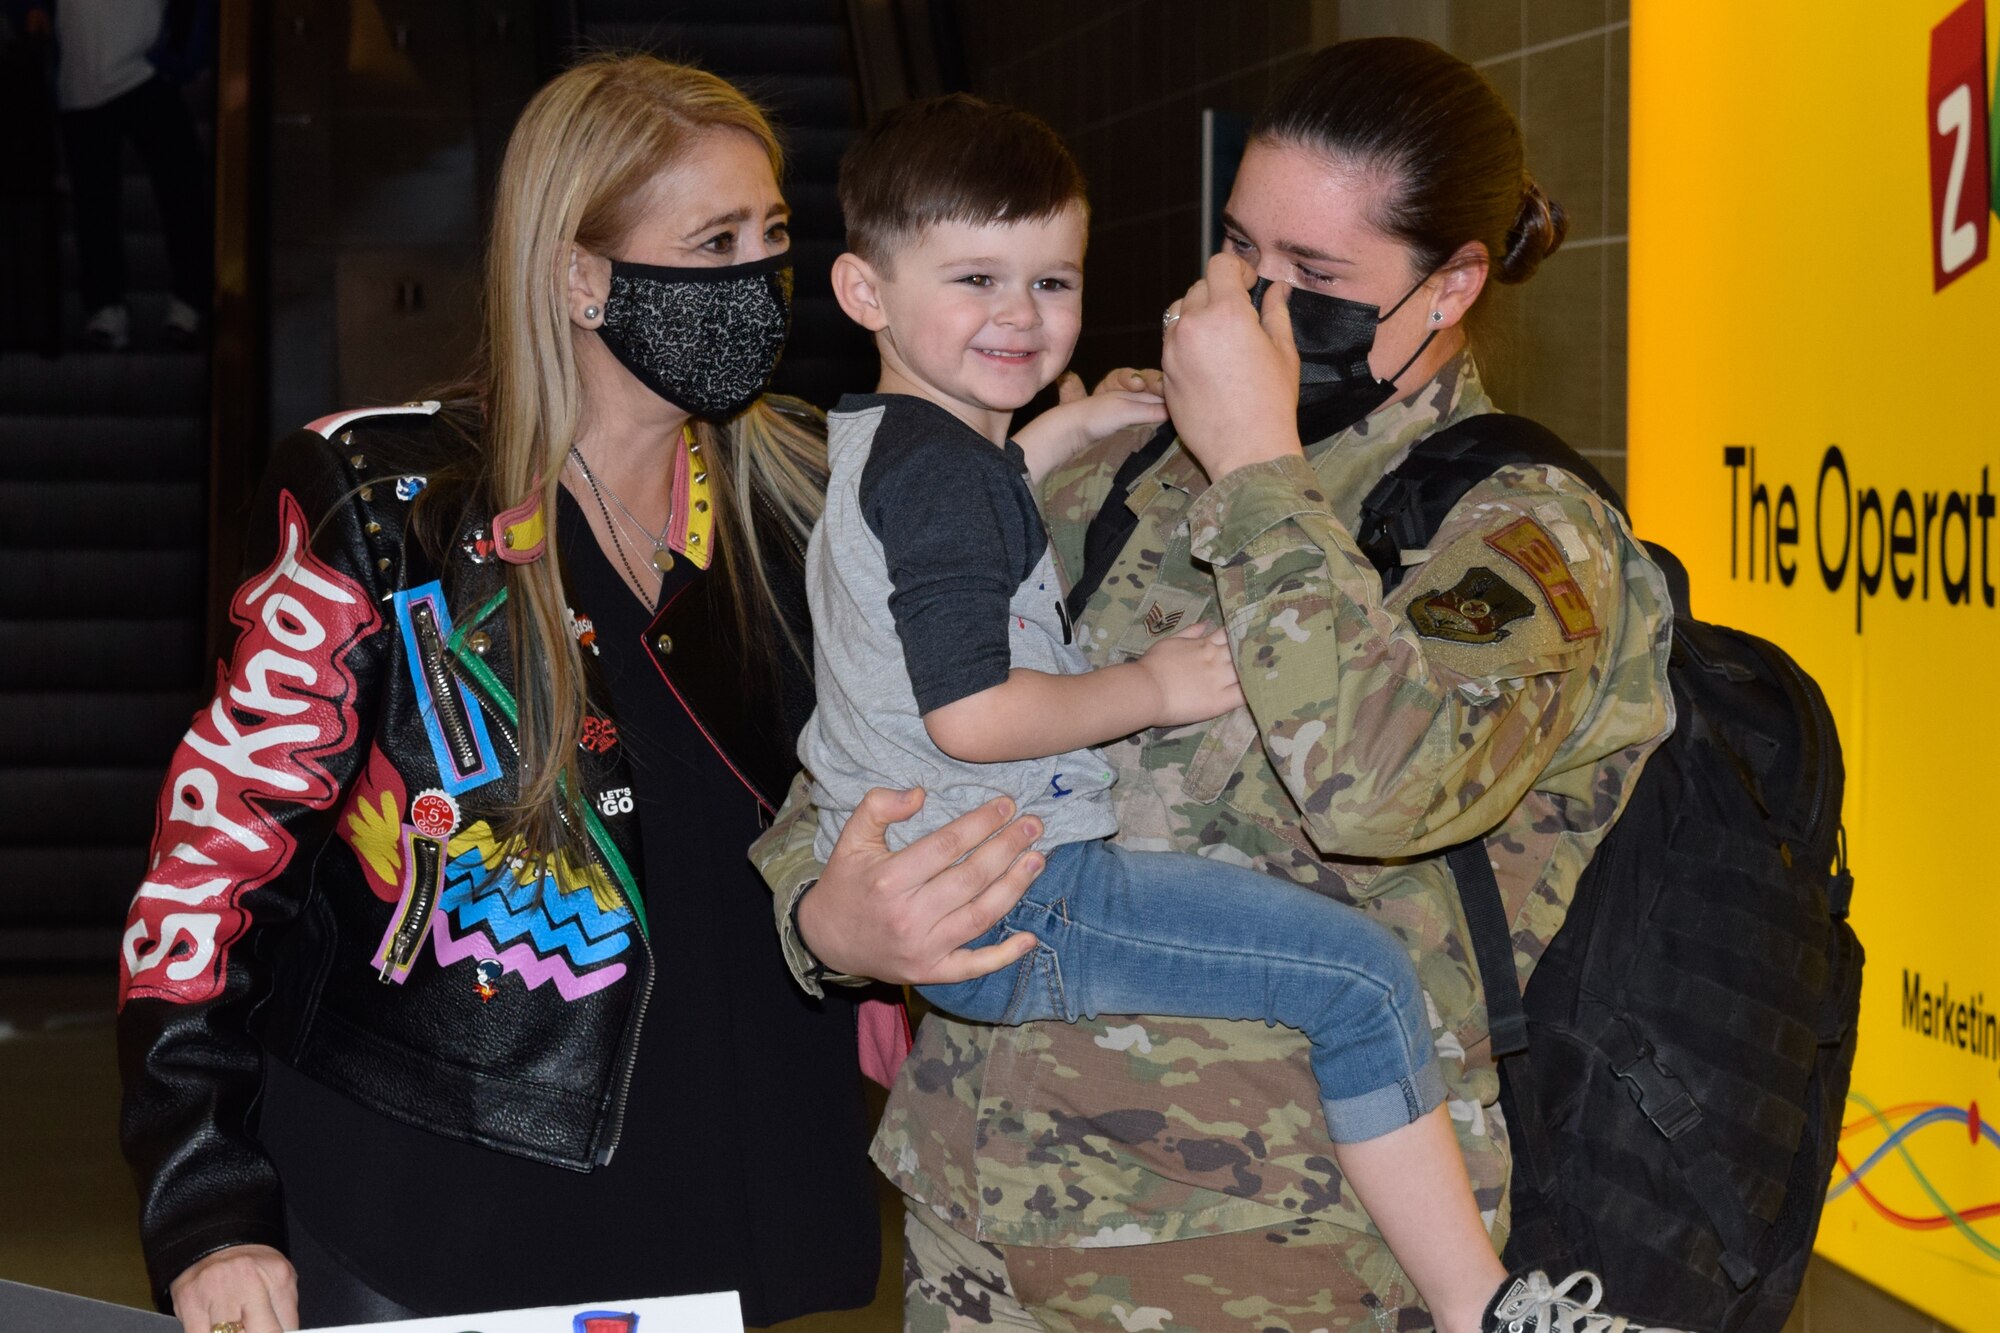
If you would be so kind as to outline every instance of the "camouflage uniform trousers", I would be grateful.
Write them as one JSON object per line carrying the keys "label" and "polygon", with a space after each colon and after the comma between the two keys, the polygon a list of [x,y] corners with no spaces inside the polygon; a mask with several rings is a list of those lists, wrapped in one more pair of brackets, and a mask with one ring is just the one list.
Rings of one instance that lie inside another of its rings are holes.
{"label": "camouflage uniform trousers", "polygon": [[1434,1328],[1432,1319],[1379,1237],[1305,1218],[1282,1230],[1257,1230],[1115,1249],[1002,1246],[979,1242],[951,1228],[919,1201],[905,1199],[904,1326],[906,1333],[949,1333],[984,1328],[1077,1333],[1416,1333]]}

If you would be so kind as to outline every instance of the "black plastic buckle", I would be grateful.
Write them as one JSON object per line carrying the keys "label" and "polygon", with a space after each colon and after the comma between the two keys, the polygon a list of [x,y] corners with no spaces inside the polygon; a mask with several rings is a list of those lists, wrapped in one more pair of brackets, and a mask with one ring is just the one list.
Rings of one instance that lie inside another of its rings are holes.
{"label": "black plastic buckle", "polygon": [[1651,1044],[1640,1039],[1635,1055],[1622,1065],[1614,1063],[1612,1069],[1615,1075],[1629,1083],[1631,1095],[1648,1119],[1670,1143],[1696,1127],[1702,1117],[1702,1110],[1676,1075],[1657,1060]]}

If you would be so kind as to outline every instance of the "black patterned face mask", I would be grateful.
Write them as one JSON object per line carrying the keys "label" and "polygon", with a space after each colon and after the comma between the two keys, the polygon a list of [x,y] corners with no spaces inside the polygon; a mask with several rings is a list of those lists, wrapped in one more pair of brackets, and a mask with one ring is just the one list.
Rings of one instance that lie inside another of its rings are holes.
{"label": "black patterned face mask", "polygon": [[701,417],[724,418],[749,405],[767,385],[779,361],[789,328],[793,276],[789,254],[779,254],[748,263],[719,267],[662,267],[612,261],[611,286],[599,332],[609,350],[634,376],[667,401]]}

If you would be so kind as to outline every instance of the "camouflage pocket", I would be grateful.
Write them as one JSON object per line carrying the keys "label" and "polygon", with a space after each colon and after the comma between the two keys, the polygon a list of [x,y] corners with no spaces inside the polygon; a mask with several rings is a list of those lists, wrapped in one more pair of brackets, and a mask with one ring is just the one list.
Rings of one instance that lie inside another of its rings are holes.
{"label": "camouflage pocket", "polygon": [[1248,707],[1240,707],[1214,721],[1188,763],[1182,789],[1185,799],[1200,804],[1209,804],[1218,799],[1258,738],[1259,728]]}

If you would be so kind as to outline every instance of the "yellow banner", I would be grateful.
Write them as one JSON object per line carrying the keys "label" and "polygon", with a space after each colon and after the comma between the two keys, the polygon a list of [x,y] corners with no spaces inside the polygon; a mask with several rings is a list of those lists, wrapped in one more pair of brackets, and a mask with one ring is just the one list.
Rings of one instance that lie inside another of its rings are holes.
{"label": "yellow banner", "polygon": [[2000,764],[2000,532],[2000,258],[1988,260],[1992,34],[1982,0],[1841,0],[1781,6],[1722,0],[1638,0],[1632,26],[1629,488],[1639,532],[1674,549],[1689,567],[1697,615],[1764,635],[1788,649],[1823,686],[1842,730],[1854,921],[1867,952],[1859,1054],[1818,1247],[1823,1254],[1959,1329],[2000,1329],[2000,1136],[1983,1117],[2000,1118],[2000,888]]}

